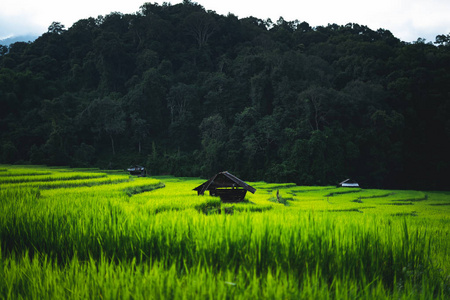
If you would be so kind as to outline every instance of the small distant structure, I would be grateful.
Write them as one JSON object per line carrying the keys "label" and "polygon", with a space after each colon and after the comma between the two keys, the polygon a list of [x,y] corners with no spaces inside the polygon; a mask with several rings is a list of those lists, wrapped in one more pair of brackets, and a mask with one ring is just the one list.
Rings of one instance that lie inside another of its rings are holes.
{"label": "small distant structure", "polygon": [[227,171],[216,174],[207,181],[194,189],[192,189],[197,191],[198,195],[204,195],[205,190],[209,190],[211,196],[219,196],[222,202],[239,202],[243,201],[247,192],[248,191],[254,194],[256,189],[246,183],[240,179],[233,175]]}
{"label": "small distant structure", "polygon": [[130,174],[131,175],[142,177],[145,177],[146,175],[146,171],[145,167],[137,165],[133,165],[135,166],[130,166],[127,170]]}
{"label": "small distant structure", "polygon": [[337,187],[360,187],[358,183],[355,181],[351,179],[347,179],[343,181],[338,184]]}

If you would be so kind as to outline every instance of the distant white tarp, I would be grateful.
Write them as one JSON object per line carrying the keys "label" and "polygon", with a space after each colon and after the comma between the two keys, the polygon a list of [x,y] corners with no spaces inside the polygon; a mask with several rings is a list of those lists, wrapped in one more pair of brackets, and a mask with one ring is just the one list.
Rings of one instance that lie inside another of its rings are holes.
{"label": "distant white tarp", "polygon": [[359,184],[353,180],[349,179],[347,179],[338,184],[338,188],[339,186],[342,187],[359,187]]}

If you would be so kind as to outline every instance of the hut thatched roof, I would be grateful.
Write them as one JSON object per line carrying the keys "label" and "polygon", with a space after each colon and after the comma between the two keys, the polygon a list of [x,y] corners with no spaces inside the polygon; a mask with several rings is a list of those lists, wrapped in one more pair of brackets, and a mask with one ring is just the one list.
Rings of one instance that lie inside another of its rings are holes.
{"label": "hut thatched roof", "polygon": [[194,189],[198,192],[199,195],[203,195],[206,190],[221,188],[234,187],[240,187],[252,193],[255,193],[256,189],[246,183],[232,174],[227,171],[225,171],[217,174],[212,177],[207,181]]}

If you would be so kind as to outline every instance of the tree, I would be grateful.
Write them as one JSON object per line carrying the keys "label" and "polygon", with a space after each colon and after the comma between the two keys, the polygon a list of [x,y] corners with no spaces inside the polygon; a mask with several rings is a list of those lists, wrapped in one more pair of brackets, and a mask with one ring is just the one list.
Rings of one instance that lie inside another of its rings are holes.
{"label": "tree", "polygon": [[0,57],[5,56],[3,55],[7,54],[8,51],[8,47],[4,45],[0,45]]}
{"label": "tree", "polygon": [[209,117],[203,119],[199,127],[200,131],[202,148],[205,157],[202,164],[203,172],[205,175],[217,172],[223,167],[224,145],[227,132],[225,124],[223,119],[220,114],[216,114]]}
{"label": "tree", "polygon": [[446,35],[437,35],[434,44],[445,46],[448,46],[450,43],[450,34]]}
{"label": "tree", "polygon": [[[372,30],[366,26],[350,23],[345,25],[331,24],[312,28],[308,23],[281,19],[274,23],[252,17],[240,19],[233,15],[221,16],[189,0],[180,4],[144,4],[137,14],[115,13],[79,21],[66,30],[60,22],[53,22],[45,33],[33,42],[12,44],[8,47],[0,46],[0,143],[0,157],[10,161],[31,161],[35,163],[66,163],[69,159],[80,164],[101,164],[105,155],[121,151],[128,160],[151,153],[151,144],[155,145],[150,161],[163,173],[194,175],[224,166],[249,179],[293,181],[302,184],[333,184],[337,178],[347,175],[375,185],[382,185],[389,179],[399,187],[443,188],[450,169],[446,139],[450,136],[448,84],[450,80],[450,34],[436,36],[435,46],[420,39],[415,43],[402,43],[386,29]],[[131,146],[122,147],[124,140]]]}
{"label": "tree", "polygon": [[130,116],[131,120],[131,127],[133,131],[133,136],[138,142],[138,153],[141,154],[141,144],[142,140],[146,138],[149,134],[148,125],[145,119],[141,118],[139,115],[139,113],[135,112]]}
{"label": "tree", "polygon": [[200,121],[194,117],[196,113],[199,109],[198,104],[198,95],[196,85],[188,85],[183,83],[179,83],[171,88],[167,96],[167,106],[170,111],[170,121],[169,130],[170,142],[173,146],[182,148],[183,149],[192,149],[199,146],[199,140],[196,139],[198,132],[198,125]]}
{"label": "tree", "polygon": [[302,93],[301,93],[299,97],[303,104],[305,116],[308,120],[312,131],[316,131],[322,128],[326,121],[327,111],[327,94],[325,89],[318,87],[312,87]]}
{"label": "tree", "polygon": [[59,22],[52,22],[52,23],[48,28],[48,33],[56,34],[60,35],[61,34],[65,31],[65,26]]}
{"label": "tree", "polygon": [[91,127],[92,132],[96,133],[100,135],[105,134],[109,137],[111,142],[112,154],[115,155],[116,153],[115,149],[114,136],[123,132],[124,132],[126,124],[125,121],[125,114],[121,106],[120,100],[114,99],[111,95],[106,97],[100,98],[95,99],[86,109],[90,119]]}
{"label": "tree", "polygon": [[181,83],[179,83],[171,88],[168,94],[167,99],[167,105],[170,110],[171,119],[171,123],[178,121],[182,121],[185,119],[188,112],[194,103],[196,98],[196,94],[195,87]]}
{"label": "tree", "polygon": [[187,33],[195,39],[197,43],[199,50],[207,44],[209,39],[214,32],[216,27],[214,20],[210,15],[204,12],[194,12],[186,18],[185,23]]}

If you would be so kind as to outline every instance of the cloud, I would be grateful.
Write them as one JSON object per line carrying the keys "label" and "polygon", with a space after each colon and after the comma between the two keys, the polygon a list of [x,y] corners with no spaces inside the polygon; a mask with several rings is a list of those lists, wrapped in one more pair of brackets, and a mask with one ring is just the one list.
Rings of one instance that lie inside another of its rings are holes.
{"label": "cloud", "polygon": [[27,34],[34,34],[39,35],[47,31],[49,25],[54,21],[62,23],[67,28],[71,27],[73,23],[81,19],[102,15],[106,15],[112,12],[131,13],[138,11],[140,6],[146,2],[142,0],[134,0],[120,1],[116,0],[106,1],[78,0],[76,1],[72,0],[62,2],[58,0],[43,0],[39,1],[31,0],[2,0],[0,11],[0,38],[12,35],[16,36]]}
{"label": "cloud", "polygon": [[45,31],[42,27],[34,23],[25,21],[20,22],[15,19],[9,20],[0,14],[0,40],[10,37],[16,36],[29,35],[40,35]]}
{"label": "cloud", "polygon": [[42,23],[40,21],[38,17],[40,15],[36,7],[36,2],[24,0],[16,1],[23,4],[22,9],[15,1],[3,0],[5,2],[0,10],[0,38],[25,35],[29,34],[38,35],[42,34],[46,29],[50,23],[46,26]]}
{"label": "cloud", "polygon": [[450,0],[379,0],[375,1],[345,0],[338,1],[332,0],[301,1],[279,0],[272,2],[253,0],[230,0],[226,1],[204,0],[199,2],[207,9],[214,10],[223,15],[231,12],[240,17],[252,16],[263,19],[271,18],[274,22],[281,16],[288,21],[298,20],[307,22],[312,26],[325,26],[330,23],[335,23],[339,25],[344,25],[348,23],[357,23],[361,25],[365,25],[374,30],[381,28],[389,30],[397,37],[408,42],[414,41],[420,37],[425,38],[429,41],[433,41],[436,35],[450,32],[450,19],[448,15],[450,8]]}
{"label": "cloud", "polygon": [[[262,19],[271,18],[274,22],[281,16],[288,21],[298,20],[307,22],[312,26],[325,26],[330,23],[341,25],[349,23],[357,23],[361,25],[365,25],[374,30],[381,28],[389,30],[397,37],[402,40],[411,42],[421,37],[433,42],[436,35],[450,33],[450,19],[448,15],[450,8],[450,0],[382,0],[372,1],[350,0],[318,0],[314,1],[290,0],[265,1],[255,0],[229,0],[225,1],[209,0],[197,0],[205,9],[215,11],[219,14],[226,15],[231,12],[241,18],[252,16]],[[8,35],[34,34],[39,35],[47,31],[48,26],[54,21],[61,22],[66,28],[70,28],[74,22],[85,18],[108,14],[112,12],[131,13],[138,11],[140,6],[144,4],[146,0],[95,0],[69,0],[65,1],[55,0],[2,0],[0,7],[0,38]],[[183,1],[167,1],[174,5]]]}

